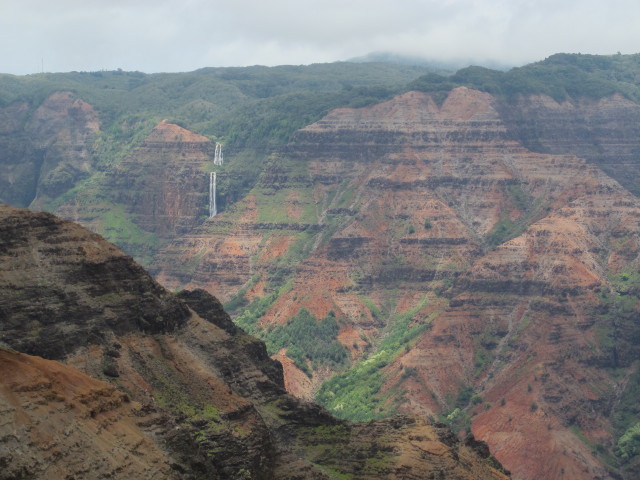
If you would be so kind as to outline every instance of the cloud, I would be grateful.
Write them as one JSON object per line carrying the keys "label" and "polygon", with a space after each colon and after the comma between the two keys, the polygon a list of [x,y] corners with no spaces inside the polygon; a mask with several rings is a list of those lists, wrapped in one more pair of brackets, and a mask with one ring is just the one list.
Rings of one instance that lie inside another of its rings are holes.
{"label": "cloud", "polygon": [[94,70],[119,68],[150,72],[191,70],[207,66],[301,64],[341,60],[375,51],[383,51],[442,60],[494,61],[517,64],[538,60],[556,52],[609,53],[634,53],[640,43],[640,31],[635,24],[640,15],[640,4],[635,0],[562,0],[399,0],[392,2],[385,0],[273,0],[268,2],[253,0],[50,0],[5,0],[0,12],[0,72],[20,74],[39,72],[43,66],[46,71]]}

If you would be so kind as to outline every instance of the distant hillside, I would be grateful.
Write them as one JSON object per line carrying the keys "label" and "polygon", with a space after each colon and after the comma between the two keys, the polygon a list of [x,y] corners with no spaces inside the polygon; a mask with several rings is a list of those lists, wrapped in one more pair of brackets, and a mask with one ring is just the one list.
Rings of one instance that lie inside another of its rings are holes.
{"label": "distant hillside", "polygon": [[[359,63],[380,62],[405,65],[417,65],[430,67],[434,73],[449,75],[454,73],[458,70],[467,66],[474,62],[461,60],[435,60],[416,55],[404,55],[388,52],[372,52],[363,56],[350,58],[349,62]],[[507,70],[513,67],[512,65],[499,64],[498,62],[483,62],[483,66],[498,70]]]}
{"label": "distant hillside", "polygon": [[444,76],[436,74],[428,74],[409,84],[408,88],[427,92],[446,91],[457,86],[465,86],[512,99],[518,95],[545,94],[559,101],[584,97],[597,99],[619,93],[634,101],[640,101],[640,54],[632,55],[615,55],[607,56],[572,54],[556,54],[542,61],[506,71],[493,70],[482,67],[472,66],[459,70],[451,76]]}

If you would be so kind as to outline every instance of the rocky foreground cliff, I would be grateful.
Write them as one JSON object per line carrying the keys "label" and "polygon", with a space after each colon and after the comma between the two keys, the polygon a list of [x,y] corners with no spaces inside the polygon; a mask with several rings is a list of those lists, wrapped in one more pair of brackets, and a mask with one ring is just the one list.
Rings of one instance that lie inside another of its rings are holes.
{"label": "rocky foreground cliff", "polygon": [[44,213],[35,213],[2,205],[0,209],[0,337],[0,364],[3,372],[0,388],[0,406],[3,421],[0,427],[0,478],[266,478],[423,478],[498,479],[506,477],[483,443],[470,439],[462,443],[445,426],[407,417],[357,424],[336,419],[322,408],[285,393],[281,365],[267,357],[265,345],[236,328],[215,298],[203,291],[183,291],[178,297],[164,290],[117,248],[79,226]]}

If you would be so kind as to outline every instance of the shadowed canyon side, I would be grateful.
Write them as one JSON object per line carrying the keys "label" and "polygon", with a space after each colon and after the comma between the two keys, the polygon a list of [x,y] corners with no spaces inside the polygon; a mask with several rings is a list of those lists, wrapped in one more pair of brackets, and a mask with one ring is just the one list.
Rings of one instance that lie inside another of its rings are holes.
{"label": "shadowed canyon side", "polygon": [[[271,159],[254,190],[242,201],[165,248],[153,263],[161,282],[172,287],[203,288],[218,292],[239,314],[236,321],[262,337],[284,365],[289,390],[308,397],[314,395],[335,413],[348,418],[369,419],[399,411],[441,416],[461,431],[470,428],[518,478],[614,478],[610,453],[621,434],[624,398],[631,394],[638,350],[638,270],[640,201],[596,167],[575,156],[532,153],[513,139],[513,129],[502,119],[502,106],[491,95],[461,87],[453,90],[439,106],[429,95],[412,91],[370,108],[334,110],[321,120],[299,131],[289,148]],[[337,325],[337,333],[326,333],[327,350],[300,353],[303,343],[282,345],[288,331],[305,333],[307,316]],[[340,342],[352,365],[342,357],[330,338]],[[321,385],[334,371],[345,372]]]}
{"label": "shadowed canyon side", "polygon": [[[506,479],[497,462],[489,455],[486,445],[471,438],[461,443],[448,428],[403,416],[360,425],[336,419],[321,407],[285,394],[281,365],[268,357],[264,344],[236,327],[215,298],[202,290],[181,292],[177,297],[163,289],[117,248],[80,226],[46,214],[0,205],[0,343],[0,363],[4,372],[0,386],[0,404],[6,420],[0,428],[0,478],[64,478],[91,473],[112,478],[317,478],[380,478],[417,479],[432,475],[458,479]],[[50,360],[19,353],[12,349],[23,349]]]}
{"label": "shadowed canyon side", "polygon": [[557,101],[546,95],[521,96],[516,104],[505,104],[500,107],[500,112],[512,135],[528,148],[534,151],[546,153],[563,154],[571,153],[594,163],[628,190],[638,196],[640,192],[637,161],[640,135],[640,105],[620,94],[615,94],[601,99],[583,99]]}
{"label": "shadowed canyon side", "polygon": [[43,208],[48,202],[76,186],[78,182],[89,177],[95,171],[95,161],[92,150],[92,144],[100,128],[100,122],[98,114],[93,107],[70,92],[55,92],[33,111],[27,102],[19,101],[0,109],[0,143],[3,153],[2,161],[3,172],[0,176],[0,201],[26,207]]}

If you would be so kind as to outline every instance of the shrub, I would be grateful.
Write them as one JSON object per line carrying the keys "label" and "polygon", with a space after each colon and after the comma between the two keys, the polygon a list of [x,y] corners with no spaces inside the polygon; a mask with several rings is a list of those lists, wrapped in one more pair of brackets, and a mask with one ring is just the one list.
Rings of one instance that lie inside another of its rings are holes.
{"label": "shrub", "polygon": [[287,354],[299,368],[308,373],[307,360],[311,362],[314,367],[324,365],[336,368],[346,365],[348,355],[344,346],[337,341],[337,336],[339,332],[339,326],[334,313],[330,312],[328,316],[319,321],[307,310],[302,308],[297,315],[289,320],[286,325],[277,327],[264,335],[270,355],[283,348],[287,348]]}

